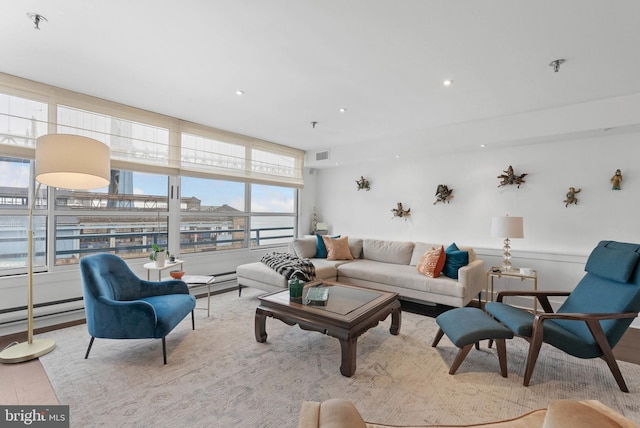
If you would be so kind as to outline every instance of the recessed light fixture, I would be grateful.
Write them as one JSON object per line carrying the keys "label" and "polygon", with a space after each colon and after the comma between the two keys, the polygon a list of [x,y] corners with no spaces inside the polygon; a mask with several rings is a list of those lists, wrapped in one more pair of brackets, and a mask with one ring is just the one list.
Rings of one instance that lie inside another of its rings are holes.
{"label": "recessed light fixture", "polygon": [[400,158],[400,155],[395,155],[396,160],[397,159]]}
{"label": "recessed light fixture", "polygon": [[344,108],[340,108],[339,111],[340,113],[344,113],[348,110],[347,109],[343,107]]}
{"label": "recessed light fixture", "polygon": [[236,90],[235,93],[237,93],[235,94],[239,96],[244,95],[244,91],[240,90]]}
{"label": "recessed light fixture", "polygon": [[452,80],[448,79],[446,80],[444,80],[443,83],[444,86],[451,86],[453,82]]}
{"label": "recessed light fixture", "polygon": [[480,146],[481,148],[485,148],[486,146],[486,144],[481,144]]}

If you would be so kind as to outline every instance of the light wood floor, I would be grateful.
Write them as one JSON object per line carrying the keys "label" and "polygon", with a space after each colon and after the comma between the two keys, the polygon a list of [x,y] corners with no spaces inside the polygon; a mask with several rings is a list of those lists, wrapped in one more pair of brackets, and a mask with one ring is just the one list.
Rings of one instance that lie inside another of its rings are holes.
{"label": "light wood floor", "polygon": [[[13,364],[0,364],[0,403],[4,405],[46,405],[65,404],[59,403],[46,373],[40,361],[36,359],[28,362]],[[640,364],[640,329],[630,328],[615,348],[614,354],[618,360],[636,364]],[[21,341],[17,336],[8,337],[0,337],[0,349],[15,340]]]}

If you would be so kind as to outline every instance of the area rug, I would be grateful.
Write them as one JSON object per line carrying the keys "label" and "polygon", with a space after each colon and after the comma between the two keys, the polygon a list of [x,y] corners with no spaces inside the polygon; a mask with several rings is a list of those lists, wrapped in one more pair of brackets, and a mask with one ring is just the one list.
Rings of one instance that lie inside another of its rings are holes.
{"label": "area rug", "polygon": [[267,318],[267,343],[257,343],[254,334],[254,315],[260,291],[246,288],[240,298],[235,291],[213,297],[211,317],[206,317],[206,311],[196,311],[196,331],[192,330],[189,316],[167,337],[168,365],[162,365],[161,340],[96,340],[88,360],[83,359],[89,337],[84,325],[39,335],[57,340],[57,349],[40,358],[60,402],[70,406],[71,427],[296,427],[301,404],[304,400],[321,401],[331,398],[344,398],[353,401],[367,421],[397,425],[468,424],[513,417],[533,409],[546,407],[553,399],[597,399],[636,422],[640,422],[640,365],[619,362],[631,393],[622,393],[603,360],[578,360],[544,345],[529,388],[521,385],[528,343],[518,338],[507,342],[509,378],[501,378],[495,349],[488,349],[485,341],[480,350],[473,349],[454,376],[447,372],[458,350],[445,336],[436,349],[430,346],[437,329],[434,318],[403,311],[400,336],[389,335],[390,317],[358,339],[356,374],[349,379],[340,375],[340,347],[337,339]]}

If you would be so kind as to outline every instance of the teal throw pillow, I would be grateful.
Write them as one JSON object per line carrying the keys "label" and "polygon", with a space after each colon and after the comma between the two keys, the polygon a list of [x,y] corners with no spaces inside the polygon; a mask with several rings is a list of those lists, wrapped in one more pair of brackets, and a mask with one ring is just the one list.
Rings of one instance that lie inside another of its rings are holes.
{"label": "teal throw pillow", "polygon": [[[327,250],[321,235],[316,235],[317,241],[317,249],[316,253],[315,258],[327,258]],[[331,238],[340,238],[340,234],[335,236],[331,236]]]}
{"label": "teal throw pillow", "polygon": [[441,272],[448,277],[454,279],[458,279],[458,269],[469,264],[469,255],[468,251],[461,251],[454,242],[445,250],[446,255],[445,264]]}

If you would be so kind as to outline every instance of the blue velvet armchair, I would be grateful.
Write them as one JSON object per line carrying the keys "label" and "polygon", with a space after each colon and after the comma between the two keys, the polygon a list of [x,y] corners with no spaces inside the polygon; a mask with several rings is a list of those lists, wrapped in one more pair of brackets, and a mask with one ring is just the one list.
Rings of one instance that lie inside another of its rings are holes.
{"label": "blue velvet armchair", "polygon": [[[521,336],[530,342],[523,384],[528,387],[542,343],[547,343],[577,358],[587,359],[599,357],[606,361],[620,389],[629,392],[611,349],[616,345],[640,310],[640,244],[623,243],[612,241],[603,241],[591,252],[585,267],[586,274],[572,292],[534,291],[508,291],[499,293],[497,301],[486,303],[486,311],[513,331],[515,335]],[[526,311],[507,305],[504,301],[505,296],[528,295],[537,298],[545,312],[534,315]],[[548,296],[569,296],[554,314]]]}
{"label": "blue velvet armchair", "polygon": [[128,339],[162,338],[163,364],[167,364],[165,336],[191,312],[193,330],[195,328],[194,309],[196,304],[195,298],[189,294],[188,287],[183,281],[173,280],[155,282],[143,280],[133,273],[125,261],[117,256],[105,253],[84,257],[80,262],[87,327],[91,338],[85,357],[88,357],[95,338]]}

